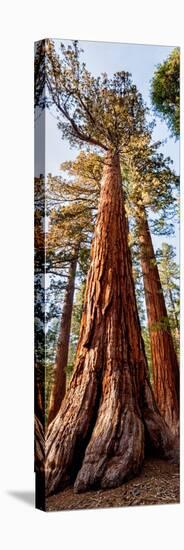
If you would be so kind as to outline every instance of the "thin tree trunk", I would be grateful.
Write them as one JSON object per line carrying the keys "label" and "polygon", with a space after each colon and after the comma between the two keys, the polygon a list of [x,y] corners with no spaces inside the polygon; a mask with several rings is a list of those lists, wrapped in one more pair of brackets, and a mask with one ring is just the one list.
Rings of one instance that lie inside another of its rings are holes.
{"label": "thin tree trunk", "polygon": [[178,358],[178,362],[179,362],[180,352],[179,353],[180,341],[180,337],[179,322],[175,306],[173,298],[171,289],[169,289],[169,293],[170,301],[172,312],[175,322],[175,328],[173,331],[173,341],[175,346],[175,350]]}
{"label": "thin tree trunk", "polygon": [[48,494],[60,489],[68,482],[75,481],[74,487],[75,491],[84,491],[94,487],[108,488],[117,486],[140,470],[143,460],[146,446],[151,445],[162,457],[172,454],[173,439],[170,431],[157,408],[149,382],[148,371],[137,310],[128,242],[126,217],[123,202],[119,157],[109,153],[105,160],[98,215],[91,254],[91,266],[88,274],[78,347],[74,372],[59,413],[48,429],[46,448],[46,486]]}
{"label": "thin tree trunk", "polygon": [[169,287],[169,296],[172,310],[173,316],[175,320],[175,323],[177,331],[178,337],[179,335],[179,323],[176,311],[174,302],[171,289]]}
{"label": "thin tree trunk", "polygon": [[48,418],[48,425],[53,421],[59,410],[66,391],[66,370],[68,358],[71,323],[73,304],[75,285],[75,280],[77,263],[78,259],[79,247],[76,247],[73,252],[73,257],[70,264],[66,289],[65,292],[63,308],[61,318],[58,342],[57,347],[55,365],[54,379],[51,392],[49,411]]}
{"label": "thin tree trunk", "polygon": [[150,335],[152,360],[153,376],[154,391],[157,403],[160,410],[171,430],[177,434],[178,430],[179,416],[179,367],[170,327],[158,269],[157,265],[147,218],[145,211],[143,211],[141,216],[138,221],[139,238],[141,247],[141,262],[143,275],[146,305],[149,331]]}

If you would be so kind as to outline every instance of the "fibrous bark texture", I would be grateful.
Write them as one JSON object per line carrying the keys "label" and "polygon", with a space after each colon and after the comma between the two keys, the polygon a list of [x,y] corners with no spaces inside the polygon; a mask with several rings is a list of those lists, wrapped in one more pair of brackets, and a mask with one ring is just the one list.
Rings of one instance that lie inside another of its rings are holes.
{"label": "fibrous bark texture", "polygon": [[35,481],[36,481],[35,490],[35,499],[36,507],[40,509],[45,510],[45,456],[45,429],[44,427],[36,415],[35,414],[34,421],[34,429],[35,433],[34,442],[34,470],[36,474]]}
{"label": "fibrous bark texture", "polygon": [[35,464],[35,472],[44,472],[44,468],[45,450],[45,441],[44,428],[42,424],[36,415],[34,417],[34,430],[35,434],[34,441],[35,446],[34,450]]}
{"label": "fibrous bark texture", "polygon": [[79,247],[73,251],[74,252],[73,257],[70,264],[67,283],[65,292],[63,308],[61,318],[58,342],[57,347],[55,364],[54,375],[54,379],[52,387],[50,401],[48,419],[48,425],[50,424],[57,414],[59,410],[66,391],[66,370],[68,358],[71,323],[73,303],[74,294],[75,286],[75,280],[77,263]]}
{"label": "fibrous bark texture", "polygon": [[[40,421],[43,426],[44,422],[44,412],[45,408],[44,403],[44,382],[43,384],[42,380],[37,380],[36,373],[35,376],[35,389],[34,408],[35,414]],[[36,372],[36,366],[35,368],[35,374]]]}
{"label": "fibrous bark texture", "polygon": [[146,305],[151,345],[152,362],[154,391],[157,404],[162,414],[173,433],[178,434],[179,416],[179,368],[177,356],[174,345],[161,284],[149,227],[145,211],[138,223],[141,248],[141,262],[143,275]]}
{"label": "fibrous bark texture", "polygon": [[140,470],[143,461],[146,445],[152,446],[161,456],[169,456],[172,451],[173,440],[170,431],[157,408],[149,382],[148,371],[141,333],[136,304],[130,255],[128,248],[127,223],[124,209],[119,157],[109,153],[105,159],[98,215],[91,254],[91,266],[88,274],[76,361],[73,375],[58,415],[48,429],[46,448],[46,486],[48,494],[60,489],[68,482],[74,481],[74,489],[79,492],[96,487],[108,488],[117,486]]}

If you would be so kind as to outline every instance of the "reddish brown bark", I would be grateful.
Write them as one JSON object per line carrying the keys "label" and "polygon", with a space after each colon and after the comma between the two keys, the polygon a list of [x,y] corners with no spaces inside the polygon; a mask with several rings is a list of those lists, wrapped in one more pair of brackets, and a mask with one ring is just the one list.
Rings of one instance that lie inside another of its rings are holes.
{"label": "reddish brown bark", "polygon": [[35,414],[34,419],[34,470],[36,474],[35,482],[36,480],[35,493],[36,507],[41,508],[39,509],[45,510],[45,434],[43,425]]}
{"label": "reddish brown bark", "polygon": [[154,390],[158,406],[167,423],[173,432],[177,434],[178,430],[179,416],[179,367],[170,327],[163,293],[158,269],[148,223],[145,211],[143,211],[141,217],[138,222],[139,234],[139,238],[141,246],[141,262],[143,275],[146,305],[151,345]]}
{"label": "reddish brown bark", "polygon": [[34,420],[34,449],[35,468],[35,472],[44,472],[44,467],[45,447],[45,442],[44,429],[43,425],[35,413]]}
{"label": "reddish brown bark", "polygon": [[141,467],[147,442],[163,456],[169,456],[172,450],[173,440],[169,429],[158,411],[149,382],[148,371],[141,333],[136,304],[130,255],[128,248],[127,226],[123,201],[119,159],[117,155],[108,154],[105,161],[102,182],[98,216],[91,255],[91,266],[88,274],[85,297],[75,369],[67,392],[58,415],[48,429],[46,448],[46,485],[48,494],[62,487],[69,481],[75,480],[74,489],[79,492],[98,486],[104,488],[116,486],[137,473]]}
{"label": "reddish brown bark", "polygon": [[35,413],[38,418],[43,425],[44,423],[44,391],[42,387],[41,386],[41,382],[38,382],[36,379],[35,381],[35,404],[34,402],[35,408]]}
{"label": "reddish brown bark", "polygon": [[75,283],[76,270],[78,257],[79,247],[76,247],[73,252],[73,257],[69,269],[67,284],[65,292],[63,308],[62,313],[56,354],[55,367],[54,379],[52,388],[51,393],[49,410],[48,419],[48,425],[50,424],[57,414],[59,410],[66,391],[66,370],[68,358],[71,323]]}
{"label": "reddish brown bark", "polygon": [[35,362],[35,372],[34,370],[35,378],[35,385],[34,390],[35,388],[34,399],[34,446],[35,444],[34,451],[34,470],[35,472],[42,469],[43,472],[44,470],[43,458],[44,454],[44,439],[45,419],[45,415],[44,392],[44,380],[42,380],[42,370]]}

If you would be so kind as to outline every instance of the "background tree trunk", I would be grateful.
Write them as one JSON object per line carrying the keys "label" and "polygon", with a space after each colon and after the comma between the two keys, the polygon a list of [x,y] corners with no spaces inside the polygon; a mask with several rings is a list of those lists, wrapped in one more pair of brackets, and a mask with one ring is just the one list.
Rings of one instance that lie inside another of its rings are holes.
{"label": "background tree trunk", "polygon": [[69,481],[75,481],[74,489],[79,492],[95,487],[109,488],[121,484],[123,480],[136,474],[142,465],[146,445],[151,445],[163,456],[169,456],[173,443],[170,431],[157,408],[149,382],[148,371],[137,310],[127,234],[127,225],[123,201],[119,157],[109,153],[105,159],[97,223],[91,253],[91,266],[88,273],[81,327],[74,372],[59,413],[48,429],[46,448],[46,485],[48,494],[62,487]]}
{"label": "background tree trunk", "polygon": [[179,335],[179,322],[175,306],[174,297],[173,299],[172,291],[173,290],[169,289],[169,296],[171,308],[172,314],[175,320],[175,322],[176,328],[178,332],[178,337]]}
{"label": "background tree trunk", "polygon": [[145,210],[142,214],[138,221],[139,238],[141,247],[141,262],[143,275],[146,305],[149,331],[150,335],[153,373],[154,392],[158,406],[168,425],[174,433],[178,433],[179,413],[179,367],[170,327],[158,269],[147,218]]}
{"label": "background tree trunk", "polygon": [[44,383],[43,385],[35,379],[35,396],[34,407],[35,413],[37,417],[44,426],[44,416],[45,412],[44,401]]}
{"label": "background tree trunk", "polygon": [[79,246],[73,250],[73,257],[70,264],[67,283],[65,292],[63,308],[61,318],[57,347],[55,364],[54,375],[54,379],[51,392],[49,411],[48,418],[48,425],[50,424],[57,414],[60,408],[66,389],[66,370],[68,358],[71,323],[73,304],[75,285],[75,280],[79,249]]}

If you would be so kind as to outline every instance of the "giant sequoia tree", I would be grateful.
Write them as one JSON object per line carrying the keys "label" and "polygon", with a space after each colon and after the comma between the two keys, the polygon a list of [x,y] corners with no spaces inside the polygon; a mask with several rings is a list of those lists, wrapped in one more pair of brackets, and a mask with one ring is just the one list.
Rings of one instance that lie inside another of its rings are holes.
{"label": "giant sequoia tree", "polygon": [[173,440],[170,432],[156,405],[150,385],[147,365],[137,310],[132,273],[131,257],[128,247],[128,230],[123,198],[120,165],[120,153],[128,143],[132,133],[138,135],[143,131],[145,114],[141,98],[131,81],[128,73],[122,72],[115,74],[111,81],[104,74],[99,78],[92,77],[84,65],[79,63],[79,52],[77,44],[66,49],[62,46],[60,59],[55,53],[53,45],[50,41],[47,45],[47,85],[51,99],[61,117],[59,125],[63,134],[71,143],[84,144],[100,147],[105,154],[97,221],[91,253],[91,264],[87,279],[80,334],[74,371],[69,387],[58,414],[48,430],[46,449],[46,478],[47,494],[61,487],[69,480],[75,480],[75,491],[83,491],[95,486],[108,487],[116,486],[128,477],[136,474],[141,468],[146,447],[151,448],[163,456],[169,456],[172,452]]}
{"label": "giant sequoia tree", "polygon": [[[141,253],[139,253],[142,269],[144,285],[152,356],[152,368],[155,394],[158,405],[166,421],[175,434],[178,430],[179,408],[179,367],[164,296],[155,255],[147,212],[154,212],[155,217],[151,224],[152,230],[163,234],[169,232],[172,227],[172,221],[176,208],[176,195],[175,191],[179,180],[171,168],[171,162],[169,158],[164,158],[162,153],[158,152],[160,143],[151,143],[151,134],[145,132],[143,136],[139,135],[138,139],[133,136],[128,145],[121,155],[122,163],[122,169],[128,185],[124,181],[124,189],[126,193],[126,209],[129,215],[129,219],[136,224],[136,235]],[[89,183],[92,179],[96,181],[96,187],[100,181],[102,169],[102,159],[88,154],[80,154],[75,163],[66,163],[72,175],[78,173],[83,180]],[[91,187],[90,201],[95,205],[95,188]],[[82,198],[88,201],[87,196]],[[169,284],[167,279],[167,289]]]}
{"label": "giant sequoia tree", "polygon": [[135,145],[129,152],[128,162],[129,192],[129,199],[131,203],[130,210],[135,219],[137,227],[137,236],[140,246],[140,258],[143,276],[146,305],[151,347],[154,390],[158,406],[170,428],[174,433],[178,433],[179,411],[179,366],[166,307],[164,295],[162,287],[148,219],[148,211],[152,210],[157,216],[152,225],[156,227],[162,227],[162,233],[169,230],[169,218],[174,215],[176,199],[173,195],[173,188],[179,180],[170,167],[170,159],[164,159],[162,154],[157,151],[159,144],[150,144],[147,136],[143,141],[139,140],[136,152]]}
{"label": "giant sequoia tree", "polygon": [[141,252],[141,263],[143,275],[145,295],[150,336],[152,356],[153,378],[154,389],[155,395],[159,408],[168,424],[174,433],[178,434],[179,412],[179,368],[177,356],[174,344],[168,315],[158,269],[147,217],[144,209],[139,220],[139,229]]}

